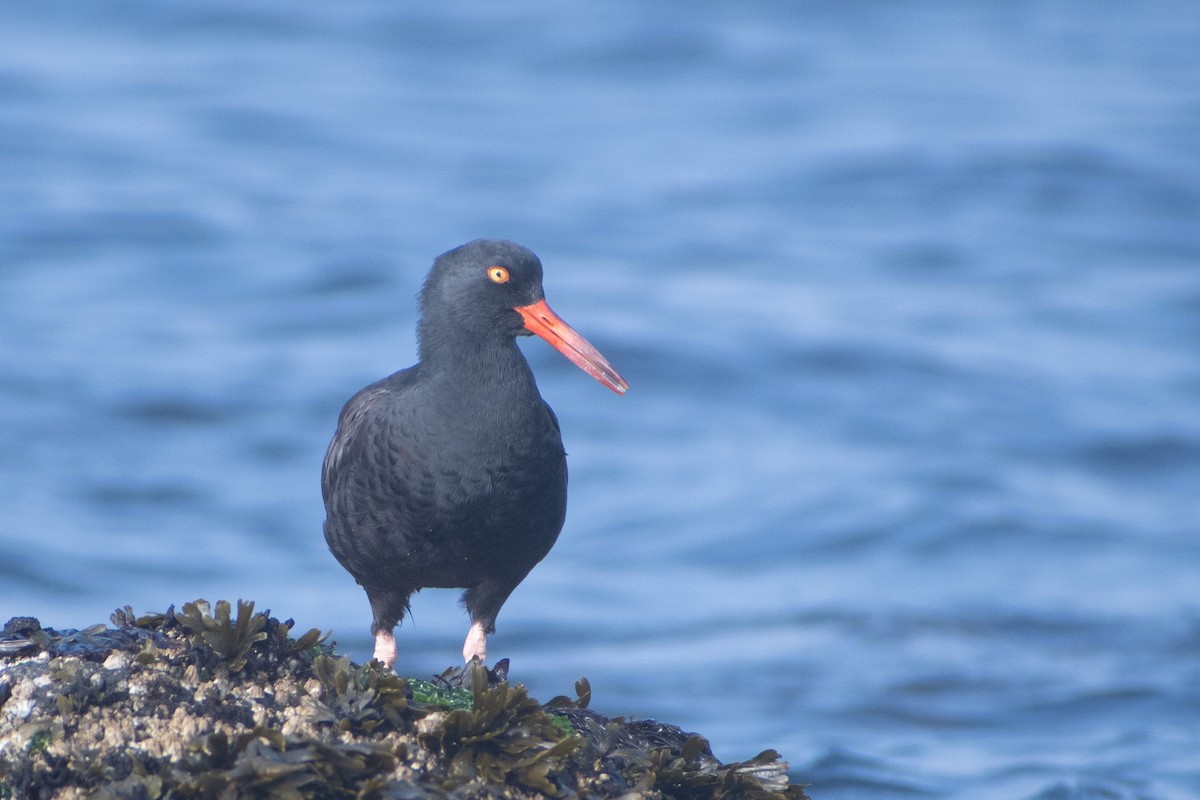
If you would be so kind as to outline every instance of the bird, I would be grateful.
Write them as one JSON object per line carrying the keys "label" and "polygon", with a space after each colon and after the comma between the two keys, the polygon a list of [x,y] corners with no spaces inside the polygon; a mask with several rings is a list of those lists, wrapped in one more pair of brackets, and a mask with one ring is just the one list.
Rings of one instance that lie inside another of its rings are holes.
{"label": "bird", "polygon": [[331,553],[366,592],[372,614],[373,658],[391,669],[397,658],[394,631],[408,613],[411,595],[425,588],[459,588],[471,623],[462,651],[464,661],[486,663],[488,635],[494,632],[497,613],[515,588],[552,548],[565,521],[568,472],[558,418],[540,394],[530,367],[516,343],[517,336],[538,335],[607,388],[623,396],[629,385],[597,350],[560,317],[545,302],[542,261],[529,249],[505,239],[476,239],[437,256],[419,294],[418,363],[362,388],[345,403],[323,462],[321,490],[327,515],[322,530]]}

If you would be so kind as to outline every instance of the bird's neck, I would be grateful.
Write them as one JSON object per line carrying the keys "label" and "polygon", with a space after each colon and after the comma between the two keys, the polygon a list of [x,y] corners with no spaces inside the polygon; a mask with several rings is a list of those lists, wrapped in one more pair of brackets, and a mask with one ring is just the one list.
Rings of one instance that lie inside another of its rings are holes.
{"label": "bird's neck", "polygon": [[495,400],[501,395],[537,392],[532,372],[512,335],[492,335],[454,340],[443,337],[423,337],[419,353],[421,369],[428,372],[444,391],[486,396]]}

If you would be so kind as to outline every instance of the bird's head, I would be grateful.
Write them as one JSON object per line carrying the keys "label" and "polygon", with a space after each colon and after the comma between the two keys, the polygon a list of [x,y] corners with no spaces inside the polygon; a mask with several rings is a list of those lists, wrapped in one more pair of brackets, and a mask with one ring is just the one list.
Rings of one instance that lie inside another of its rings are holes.
{"label": "bird's head", "polygon": [[542,285],[542,266],[538,257],[527,248],[506,240],[480,239],[466,243],[443,254],[436,259],[420,295],[422,348],[428,347],[431,337],[467,338],[479,341],[498,336],[539,335],[587,373],[618,394],[626,392],[628,384],[595,348],[556,314],[546,303]]}

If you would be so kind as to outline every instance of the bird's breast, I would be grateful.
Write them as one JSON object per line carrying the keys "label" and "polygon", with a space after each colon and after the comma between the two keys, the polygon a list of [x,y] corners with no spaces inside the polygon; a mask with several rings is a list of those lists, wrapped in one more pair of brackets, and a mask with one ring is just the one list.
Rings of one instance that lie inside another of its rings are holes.
{"label": "bird's breast", "polygon": [[439,562],[463,564],[485,572],[499,562],[530,566],[542,557],[556,539],[565,517],[567,473],[563,446],[556,426],[548,418],[540,421],[533,414],[525,421],[510,414],[504,427],[489,426],[485,417],[456,420],[457,434],[444,440],[442,447],[420,447],[420,466],[402,478],[396,497],[406,508],[406,516],[414,523],[404,537],[408,546],[437,548]]}
{"label": "bird's breast", "polygon": [[387,392],[364,395],[361,402],[352,402],[326,463],[327,507],[326,538],[335,554],[362,582],[404,580],[422,586],[464,586],[493,574],[522,574],[546,554],[556,539],[565,518],[567,473],[564,450],[554,415],[537,394],[434,393],[425,389],[394,396]]}

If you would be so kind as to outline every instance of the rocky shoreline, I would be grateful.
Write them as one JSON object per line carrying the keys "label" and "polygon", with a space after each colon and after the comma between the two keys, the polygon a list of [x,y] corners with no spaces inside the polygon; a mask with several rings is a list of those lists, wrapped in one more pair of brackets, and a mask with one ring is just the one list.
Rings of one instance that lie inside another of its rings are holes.
{"label": "rocky shoreline", "polygon": [[803,788],[789,784],[785,763],[771,750],[745,762],[722,764],[702,737],[652,720],[609,719],[587,708],[591,692],[585,679],[576,684],[574,697],[559,696],[543,704],[529,697],[523,685],[508,683],[505,661],[489,670],[476,663],[448,671],[432,681],[403,678],[374,664],[359,665],[337,655],[315,628],[294,637],[292,620],[281,622],[247,602],[210,604],[201,600],[161,613],[137,615],[127,607],[112,614],[111,624],[57,632],[28,617],[12,618],[0,633],[0,800],[73,800],[77,798],[213,798],[400,798],[633,798],[805,800]]}

